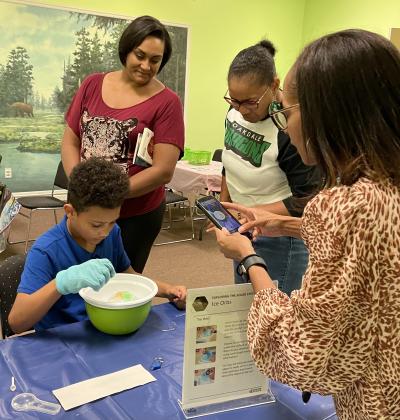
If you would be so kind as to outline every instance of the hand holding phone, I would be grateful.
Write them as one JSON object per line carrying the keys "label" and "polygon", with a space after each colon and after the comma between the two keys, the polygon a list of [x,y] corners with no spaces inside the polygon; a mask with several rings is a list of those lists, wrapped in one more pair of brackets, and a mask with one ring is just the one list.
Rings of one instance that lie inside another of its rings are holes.
{"label": "hand holding phone", "polygon": [[[241,224],[215,197],[211,196],[207,196],[196,200],[196,206],[201,209],[204,213],[211,221],[214,225],[220,229],[225,228],[231,233],[237,232]],[[243,232],[242,234],[246,236],[250,239],[252,239],[252,234],[249,232]]]}

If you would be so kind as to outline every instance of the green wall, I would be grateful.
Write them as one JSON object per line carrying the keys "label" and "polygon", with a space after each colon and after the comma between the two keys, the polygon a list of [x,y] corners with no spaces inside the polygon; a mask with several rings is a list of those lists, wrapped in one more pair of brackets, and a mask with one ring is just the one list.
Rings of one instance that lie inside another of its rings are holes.
{"label": "green wall", "polygon": [[251,0],[247,2],[235,0],[111,0],[46,0],[34,2],[63,7],[134,17],[146,14],[152,15],[167,23],[179,23],[189,26],[188,78],[185,115],[186,121],[186,144],[193,148],[211,150],[223,147],[224,118],[228,106],[222,98],[226,90],[226,75],[230,62],[239,50],[255,43],[265,36],[269,37],[275,44],[278,50],[276,57],[278,74],[283,76],[293,62],[301,47],[302,27],[305,0],[286,0],[283,8],[280,2],[269,0]]}
{"label": "green wall", "polygon": [[390,28],[395,27],[400,27],[400,0],[386,0],[381,2],[374,0],[306,0],[303,27],[303,42],[306,43],[318,37],[327,33],[350,28],[359,28],[369,30],[380,34],[389,38],[390,34]]}

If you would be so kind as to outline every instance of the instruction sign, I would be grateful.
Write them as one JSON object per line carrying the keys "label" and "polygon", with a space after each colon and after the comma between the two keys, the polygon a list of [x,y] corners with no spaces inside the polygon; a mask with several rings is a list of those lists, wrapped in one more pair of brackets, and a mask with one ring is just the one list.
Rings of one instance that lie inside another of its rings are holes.
{"label": "instruction sign", "polygon": [[249,352],[247,338],[247,318],[254,294],[252,284],[241,284],[188,290],[186,305],[186,314],[182,398],[181,405],[184,410],[206,405],[213,405],[237,399],[266,394],[268,389],[266,377],[259,372]]}

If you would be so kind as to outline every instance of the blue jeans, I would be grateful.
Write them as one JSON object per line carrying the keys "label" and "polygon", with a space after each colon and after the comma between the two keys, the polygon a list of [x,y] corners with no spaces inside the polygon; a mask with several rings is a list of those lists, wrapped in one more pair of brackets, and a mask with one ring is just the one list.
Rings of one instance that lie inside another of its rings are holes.
{"label": "blue jeans", "polygon": [[[279,289],[289,295],[294,290],[300,289],[302,281],[302,277],[306,269],[308,262],[308,251],[302,240],[290,237],[279,237],[275,238],[263,237],[258,237],[253,244],[256,253],[264,259],[267,265],[269,274],[272,280],[277,280]],[[236,269],[238,263],[234,262],[235,284],[247,282],[237,274]]]}

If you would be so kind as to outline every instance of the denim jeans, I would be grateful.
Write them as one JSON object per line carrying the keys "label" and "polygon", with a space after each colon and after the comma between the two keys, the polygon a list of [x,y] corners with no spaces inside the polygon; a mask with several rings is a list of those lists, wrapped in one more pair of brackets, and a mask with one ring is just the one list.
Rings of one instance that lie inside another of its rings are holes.
{"label": "denim jeans", "polygon": [[[289,237],[279,237],[275,238],[263,237],[258,237],[253,244],[256,253],[264,259],[267,265],[269,274],[272,280],[277,280],[279,289],[290,296],[291,291],[301,288],[302,278],[308,263],[308,250],[301,239]],[[236,271],[237,263],[234,261],[235,284],[247,282],[239,276]]]}

